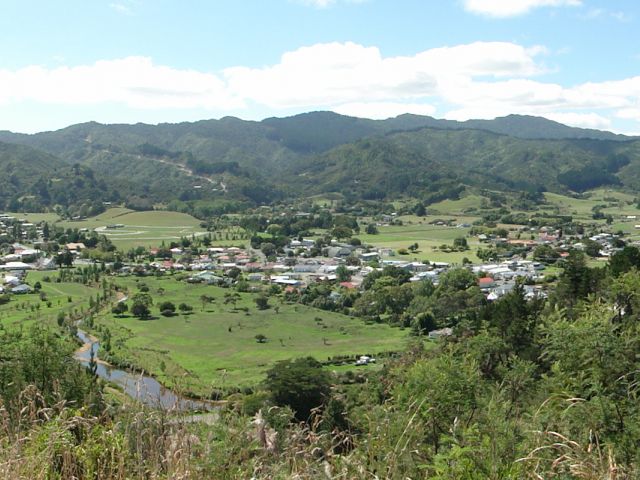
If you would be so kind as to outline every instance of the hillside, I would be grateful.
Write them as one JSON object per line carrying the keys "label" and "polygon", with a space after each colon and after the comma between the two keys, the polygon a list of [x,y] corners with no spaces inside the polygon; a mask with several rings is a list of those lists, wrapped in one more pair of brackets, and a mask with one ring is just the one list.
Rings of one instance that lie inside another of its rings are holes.
{"label": "hillside", "polygon": [[[380,199],[407,194],[436,200],[455,197],[461,184],[481,187],[556,191],[581,190],[602,185],[620,185],[639,190],[638,144],[634,139],[606,132],[573,128],[543,118],[513,115],[492,120],[449,121],[408,114],[385,120],[371,120],[345,116],[330,112],[312,112],[285,118],[269,118],[260,122],[246,121],[231,117],[190,123],[147,125],[104,125],[94,122],[75,125],[56,131],[29,135],[0,132],[0,141],[16,144],[4,152],[5,171],[12,172],[27,157],[26,168],[17,174],[21,183],[4,186],[3,197],[5,204],[20,192],[33,194],[31,186],[37,182],[41,173],[77,164],[89,169],[101,180],[98,197],[125,201],[132,207],[149,208],[159,203],[191,213],[200,208],[199,216],[235,210],[246,204],[261,204],[309,192],[340,192],[351,198]],[[43,198],[37,198],[38,208],[51,205],[50,193],[40,188]],[[66,205],[74,201],[64,198],[60,203]]]}
{"label": "hillside", "polygon": [[319,192],[339,191],[348,197],[360,197],[372,199],[391,197],[404,194],[418,197],[439,192],[443,198],[449,198],[459,184],[504,190],[517,190],[580,191],[604,185],[619,185],[635,189],[640,188],[636,172],[640,171],[640,141],[625,142],[581,139],[557,140],[526,140],[479,130],[454,130],[422,129],[366,139],[342,146],[300,164],[296,173],[306,187]]}
{"label": "hillside", "polygon": [[117,199],[118,194],[109,190],[105,182],[97,180],[90,169],[82,166],[70,166],[56,157],[33,148],[0,142],[0,209],[37,211],[58,206],[64,209],[72,205],[83,206],[87,213],[96,212],[102,208],[102,201]]}
{"label": "hillside", "polygon": [[312,112],[284,118],[269,118],[259,122],[241,120],[233,117],[188,123],[150,125],[142,124],[129,125],[121,124],[105,125],[94,122],[75,125],[57,131],[26,135],[4,131],[0,132],[0,141],[26,145],[40,149],[70,162],[83,162],[96,151],[107,149],[118,152],[169,157],[184,162],[190,154],[195,161],[210,164],[233,162],[244,168],[269,169],[286,167],[299,156],[322,153],[338,146],[376,135],[427,128],[454,130],[467,129],[478,129],[525,139],[558,139],[581,138],[623,141],[631,138],[607,132],[569,127],[540,117],[512,115],[491,120],[471,120],[463,122],[436,119],[431,117],[407,114],[384,120],[373,120],[351,117],[329,112]]}

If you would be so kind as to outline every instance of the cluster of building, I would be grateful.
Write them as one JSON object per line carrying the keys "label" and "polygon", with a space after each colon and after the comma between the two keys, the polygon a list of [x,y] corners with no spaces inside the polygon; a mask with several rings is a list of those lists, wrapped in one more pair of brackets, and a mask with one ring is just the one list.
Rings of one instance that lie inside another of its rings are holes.
{"label": "cluster of building", "polygon": [[[284,250],[287,255],[280,257],[274,262],[267,262],[259,252],[232,247],[228,248],[218,247],[209,248],[206,253],[185,263],[179,259],[151,262],[147,267],[158,271],[183,270],[192,272],[187,281],[211,284],[232,283],[229,274],[232,269],[242,272],[245,279],[251,282],[266,282],[288,288],[301,288],[320,281],[332,281],[342,288],[358,289],[366,276],[377,269],[391,266],[407,271],[411,282],[428,280],[437,285],[441,276],[452,266],[445,262],[431,262],[405,261],[389,257],[388,249],[364,248],[343,243],[335,242],[324,248],[321,256],[305,256],[316,246],[313,239],[291,240]],[[516,281],[524,279],[531,284],[542,279],[545,266],[541,262],[520,259],[494,263],[475,264],[468,267],[478,276],[478,284],[489,300],[496,300],[516,287]],[[525,285],[525,293],[530,298],[546,295],[540,287]],[[340,279],[339,268],[348,272],[348,280]],[[177,258],[181,253],[175,252]]]}
{"label": "cluster of building", "polygon": [[[321,281],[334,281],[343,288],[358,289],[366,276],[377,269],[391,266],[407,271],[411,282],[428,280],[437,285],[441,275],[451,267],[448,263],[404,260],[395,256],[395,250],[388,248],[376,248],[335,241],[323,247],[319,256],[315,239],[292,239],[284,249],[284,255],[273,262],[267,261],[260,251],[235,247],[209,247],[199,256],[187,255],[180,247],[170,248],[170,258],[157,259],[159,249],[151,249],[150,254],[157,257],[151,263],[126,265],[121,269],[125,273],[149,273],[179,271],[190,271],[188,281],[212,284],[231,283],[238,277],[238,271],[243,273],[243,278],[251,282],[267,282],[289,288],[299,288]],[[534,284],[543,278],[544,263],[518,258],[512,258],[499,263],[491,262],[469,265],[470,270],[478,276],[478,284],[489,300],[494,300],[511,291],[519,280],[526,279],[524,288],[528,297],[545,296],[544,291]],[[539,245],[549,245],[564,254],[571,248],[585,248],[585,239],[570,242],[557,230],[545,227],[532,229],[524,227],[521,232],[532,235],[532,239],[518,239],[500,238],[487,234],[480,234],[477,238],[482,242],[498,244],[503,243],[525,248],[530,251]],[[36,248],[17,243],[12,246],[12,253],[0,257],[0,272],[5,272],[11,281],[11,288],[17,287],[14,273],[22,274],[31,269],[55,269],[56,265],[53,258],[47,258]],[[617,236],[609,233],[599,233],[588,239],[601,245],[599,254],[605,258],[619,249],[616,245]],[[36,226],[23,219],[17,219],[8,215],[0,214],[0,233],[14,227],[17,220],[24,229]],[[86,247],[81,243],[72,243],[65,246],[65,250],[77,256]],[[106,228],[117,228],[121,225],[110,225]],[[383,220],[394,221],[393,215]],[[465,229],[467,224],[455,225]]]}
{"label": "cluster of building", "polygon": [[[42,235],[42,231],[34,224],[23,218],[17,218],[8,214],[0,213],[0,236],[9,234],[12,236],[18,236],[17,240],[23,240],[28,238],[28,234],[32,229],[36,229],[36,235]],[[20,228],[15,228],[17,226]]]}
{"label": "cluster of building", "polygon": [[11,272],[5,271],[0,274],[0,296],[8,293],[17,294],[23,294],[33,292],[33,288],[26,284],[24,280],[26,274],[25,270],[16,270]]}

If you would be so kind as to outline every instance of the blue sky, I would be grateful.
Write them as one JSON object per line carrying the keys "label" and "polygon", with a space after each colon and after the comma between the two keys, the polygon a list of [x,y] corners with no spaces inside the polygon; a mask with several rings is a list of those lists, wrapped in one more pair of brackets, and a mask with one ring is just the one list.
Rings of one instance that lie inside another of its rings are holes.
{"label": "blue sky", "polygon": [[0,22],[0,129],[29,132],[55,129],[90,120],[108,123],[154,123],[188,121],[232,115],[251,120],[315,110],[331,110],[350,115],[381,119],[409,111],[449,119],[492,118],[512,113],[540,115],[569,124],[638,135],[640,126],[640,2],[630,0],[114,0],[4,0]]}

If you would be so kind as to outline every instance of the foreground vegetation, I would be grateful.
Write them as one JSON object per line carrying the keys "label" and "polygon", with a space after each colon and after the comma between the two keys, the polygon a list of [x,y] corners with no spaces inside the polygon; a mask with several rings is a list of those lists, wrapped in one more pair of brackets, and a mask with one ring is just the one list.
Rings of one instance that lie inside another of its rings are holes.
{"label": "foreground vegetation", "polygon": [[454,335],[426,351],[418,341],[400,358],[387,362],[382,370],[365,374],[331,374],[310,358],[280,363],[269,369],[265,382],[253,391],[229,397],[213,426],[173,412],[146,411],[131,405],[119,406],[101,393],[101,384],[71,367],[64,340],[52,329],[0,335],[3,348],[0,437],[0,473],[5,478],[268,478],[362,478],[511,479],[533,478],[632,479],[640,474],[638,383],[638,287],[640,283],[640,253],[630,246],[605,268],[589,269],[582,254],[572,253],[549,300],[526,301],[520,288],[492,303],[469,309],[457,317]]}

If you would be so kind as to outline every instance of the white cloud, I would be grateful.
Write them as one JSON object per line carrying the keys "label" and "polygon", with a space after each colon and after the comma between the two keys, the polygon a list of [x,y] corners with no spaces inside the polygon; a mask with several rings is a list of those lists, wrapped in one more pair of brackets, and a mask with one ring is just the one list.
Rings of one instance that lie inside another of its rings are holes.
{"label": "white cloud", "polygon": [[110,8],[120,14],[126,15],[130,16],[134,14],[130,7],[127,6],[121,3],[110,3],[109,6]]}
{"label": "white cloud", "polygon": [[610,16],[616,20],[620,22],[625,23],[630,22],[633,18],[631,15],[621,11],[617,11],[613,12],[610,12]]}
{"label": "white cloud", "polygon": [[466,10],[472,13],[491,17],[502,18],[523,15],[536,8],[547,7],[581,6],[583,0],[464,0],[464,6]]}
{"label": "white cloud", "polygon": [[408,113],[420,115],[426,115],[431,116],[435,114],[436,110],[434,106],[428,104],[414,103],[382,102],[367,102],[365,103],[350,103],[340,105],[330,108],[334,112],[345,115],[364,118],[377,119],[385,119]]}
{"label": "white cloud", "polygon": [[605,130],[611,128],[611,120],[603,116],[596,113],[557,112],[552,112],[541,115],[547,118],[564,124],[576,127],[585,128],[598,129]]}
{"label": "white cloud", "polygon": [[334,5],[340,1],[343,3],[352,4],[360,4],[368,2],[370,0],[289,0],[296,3],[307,6],[313,7],[319,9],[324,9]]}
{"label": "white cloud", "polygon": [[590,8],[587,12],[581,15],[580,17],[586,20],[592,20],[604,18],[611,18],[619,22],[624,23],[631,21],[632,17],[628,14],[622,11],[612,11],[602,8]]}
{"label": "white cloud", "polygon": [[188,70],[178,70],[164,66],[154,65],[151,59],[143,57],[128,57],[123,59],[99,61],[92,65],[49,69],[37,66],[32,66],[15,71],[0,70],[0,105],[28,101],[50,104],[71,105],[81,105],[107,103],[117,103],[140,109],[169,108],[191,108],[228,109],[241,107],[243,103],[230,94],[221,79],[212,74]]}
{"label": "white cloud", "polygon": [[635,120],[640,122],[640,107],[633,107],[629,108],[622,109],[616,112],[616,115],[618,118]]}
{"label": "white cloud", "polygon": [[284,54],[278,64],[258,69],[243,67],[228,68],[223,72],[230,89],[238,96],[275,108],[285,108],[309,105],[333,105],[343,103],[380,101],[389,99],[404,100],[437,94],[439,82],[445,84],[459,78],[525,76],[541,73],[544,69],[535,62],[534,56],[542,52],[540,48],[527,49],[515,44],[503,42],[480,42],[464,45],[427,50],[410,57],[393,57],[383,58],[378,48],[348,42],[312,45]]}
{"label": "white cloud", "polygon": [[311,6],[317,8],[326,8],[331,5],[335,3],[335,0],[297,0],[297,2],[302,4],[304,5]]}
{"label": "white cloud", "polygon": [[161,122],[184,115],[191,119],[232,114],[255,119],[258,111],[265,116],[295,113],[312,110],[331,109],[344,114],[373,118],[384,118],[405,113],[432,115],[437,111],[450,119],[489,118],[515,113],[545,116],[572,125],[596,128],[615,128],[618,123],[640,122],[640,76],[608,81],[566,85],[541,80],[546,70],[540,59],[547,51],[541,46],[528,47],[506,42],[483,42],[429,49],[410,56],[383,56],[378,48],[349,42],[312,45],[285,53],[277,63],[259,68],[236,66],[214,73],[174,68],[156,64],[148,57],[134,57],[99,61],[89,65],[50,68],[31,66],[16,70],[0,70],[0,111],[8,123],[16,113],[39,104],[50,111],[74,109],[83,115],[76,121],[86,121],[87,111],[111,112],[110,120],[121,114],[117,121],[148,121],[155,114]]}

